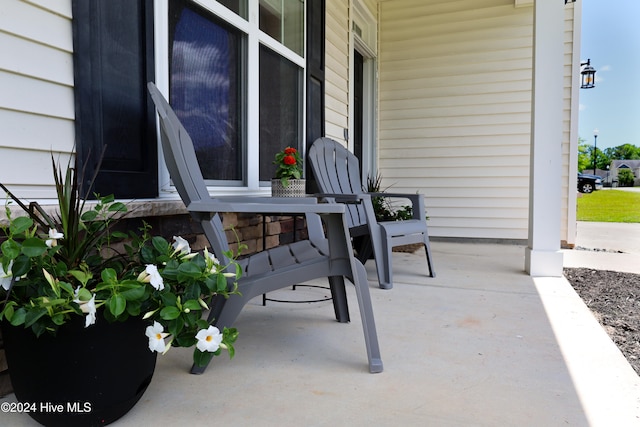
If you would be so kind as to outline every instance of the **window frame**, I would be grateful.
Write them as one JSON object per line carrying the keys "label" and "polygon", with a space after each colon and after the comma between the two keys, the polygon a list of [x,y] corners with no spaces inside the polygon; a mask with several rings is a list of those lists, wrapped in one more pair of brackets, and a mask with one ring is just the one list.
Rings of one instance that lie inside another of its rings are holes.
{"label": "window frame", "polygon": [[[303,22],[305,30],[303,37],[304,56],[299,55],[259,29],[258,14],[259,0],[248,0],[248,21],[214,0],[191,0],[196,4],[206,9],[214,15],[242,33],[246,44],[246,75],[241,77],[245,80],[246,97],[242,101],[246,103],[246,114],[244,118],[246,122],[243,163],[245,167],[245,174],[240,182],[231,180],[228,184],[207,185],[209,190],[217,194],[247,194],[266,195],[270,194],[270,187],[267,182],[259,180],[259,53],[261,44],[299,67],[301,85],[300,90],[301,125],[299,146],[303,156],[306,155],[304,138],[306,131],[307,96],[306,92],[307,82],[306,64],[307,48],[307,0],[305,0]],[[156,0],[156,7],[154,12],[155,30],[156,85],[168,100],[169,84],[169,32],[168,5],[170,0]],[[158,158],[159,162],[159,197],[174,196],[176,191],[172,184],[160,149]]]}

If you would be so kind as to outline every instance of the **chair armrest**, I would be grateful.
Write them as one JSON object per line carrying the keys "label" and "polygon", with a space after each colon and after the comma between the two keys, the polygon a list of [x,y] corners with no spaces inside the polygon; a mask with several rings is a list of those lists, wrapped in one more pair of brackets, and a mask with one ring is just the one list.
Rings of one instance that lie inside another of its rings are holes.
{"label": "chair armrest", "polygon": [[216,202],[233,203],[265,203],[288,204],[317,204],[318,200],[315,196],[301,197],[291,198],[293,197],[283,197],[261,196],[253,196],[232,195],[228,196],[217,196],[212,200]]}
{"label": "chair armrest", "polygon": [[426,220],[426,216],[423,195],[419,193],[402,193],[372,192],[368,194],[372,197],[399,198],[409,199],[412,205],[413,218],[415,219]]}
{"label": "chair armrest", "polygon": [[370,192],[366,193],[372,197],[398,198],[404,198],[409,199],[413,202],[419,199],[422,199],[423,195],[419,193],[399,193],[379,192]]}
{"label": "chair armrest", "polygon": [[365,193],[355,194],[351,194],[329,193],[317,193],[313,195],[318,198],[331,199],[336,202],[343,203],[360,203],[364,200],[370,199],[370,195]]}
{"label": "chair armrest", "polygon": [[266,197],[259,201],[252,198],[247,198],[243,201],[238,201],[239,199],[224,201],[213,200],[209,201],[199,201],[193,202],[187,206],[187,210],[191,212],[205,214],[221,212],[253,213],[264,214],[341,214],[345,212],[345,206],[337,204],[320,203],[314,198],[305,198],[311,200],[297,200],[302,198],[298,198],[294,201],[289,198],[288,203],[282,202],[274,202]]}

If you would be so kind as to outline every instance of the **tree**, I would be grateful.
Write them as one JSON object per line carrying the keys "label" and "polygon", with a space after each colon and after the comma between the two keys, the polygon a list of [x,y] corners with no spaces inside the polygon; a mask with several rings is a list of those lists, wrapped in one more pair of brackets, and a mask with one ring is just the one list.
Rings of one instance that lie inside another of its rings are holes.
{"label": "tree", "polygon": [[582,171],[589,168],[593,164],[592,160],[592,156],[590,154],[591,147],[587,144],[581,143],[578,147],[578,171]]}
{"label": "tree", "polygon": [[619,160],[633,160],[640,159],[640,147],[637,147],[631,144],[625,144],[615,147],[605,148],[605,154],[612,159]]}
{"label": "tree", "polygon": [[624,168],[626,169],[619,169],[618,172],[618,181],[620,186],[633,186],[634,180],[634,176],[633,172],[629,169]]}
{"label": "tree", "polygon": [[[594,165],[594,149],[593,145],[584,143],[579,145],[578,162],[578,171],[593,171]],[[596,153],[597,157],[596,164],[596,168],[602,170],[606,169],[611,162],[611,157],[604,152],[597,148],[596,149]]]}

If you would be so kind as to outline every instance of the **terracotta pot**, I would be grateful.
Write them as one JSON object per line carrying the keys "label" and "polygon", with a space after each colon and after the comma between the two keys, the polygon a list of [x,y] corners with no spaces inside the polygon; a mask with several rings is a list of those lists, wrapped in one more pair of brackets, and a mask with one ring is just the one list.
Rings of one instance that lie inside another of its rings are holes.
{"label": "terracotta pot", "polygon": [[155,367],[157,353],[149,351],[148,340],[145,334],[146,322],[139,318],[131,318],[124,322],[109,323],[99,314],[96,324],[84,328],[84,318],[80,316],[60,327],[56,337],[46,334],[36,337],[31,330],[12,326],[6,321],[1,322],[9,373],[16,397],[35,420],[47,426],[84,426],[105,425],[118,419],[128,412],[139,400],[150,383]]}

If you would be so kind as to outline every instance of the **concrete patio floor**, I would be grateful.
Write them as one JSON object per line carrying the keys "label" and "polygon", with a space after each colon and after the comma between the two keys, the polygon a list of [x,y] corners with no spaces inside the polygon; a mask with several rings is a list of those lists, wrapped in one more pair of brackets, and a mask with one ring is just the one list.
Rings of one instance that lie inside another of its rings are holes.
{"label": "concrete patio floor", "polygon": [[[640,379],[564,278],[533,279],[524,273],[524,247],[514,245],[432,242],[437,278],[427,278],[423,251],[414,254],[394,253],[395,289],[378,289],[374,263],[366,263],[385,372],[369,374],[362,329],[353,286],[347,286],[352,323],[342,325],[334,321],[331,303],[294,304],[254,301],[247,306],[235,325],[241,331],[233,361],[224,356],[215,359],[203,376],[189,375],[191,353],[186,349],[173,349],[159,359],[154,379],[139,403],[126,416],[112,425],[121,427],[149,425],[310,426],[640,426]],[[276,298],[299,299],[322,297],[328,292],[315,288],[300,288],[269,295]],[[37,425],[26,415],[0,414],[0,426],[26,426]]]}

